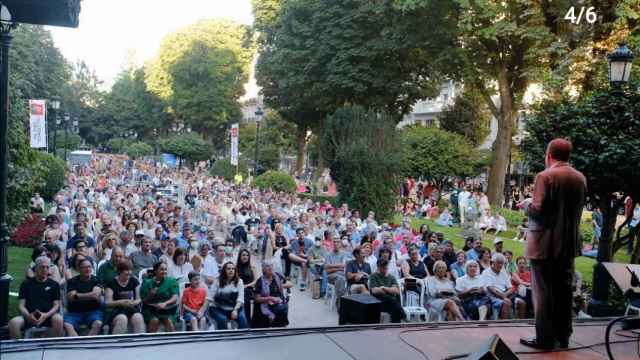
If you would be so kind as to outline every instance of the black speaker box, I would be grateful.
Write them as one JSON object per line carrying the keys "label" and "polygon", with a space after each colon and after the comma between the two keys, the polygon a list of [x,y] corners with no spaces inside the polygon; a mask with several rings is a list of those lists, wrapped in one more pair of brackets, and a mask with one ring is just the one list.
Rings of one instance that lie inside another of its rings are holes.
{"label": "black speaker box", "polygon": [[340,298],[339,325],[354,324],[375,324],[380,323],[381,303],[378,299],[371,295],[367,294],[353,294],[355,295],[344,296]]}
{"label": "black speaker box", "polygon": [[497,334],[495,334],[485,343],[484,343],[480,349],[467,357],[467,360],[518,360],[517,356],[501,339]]}

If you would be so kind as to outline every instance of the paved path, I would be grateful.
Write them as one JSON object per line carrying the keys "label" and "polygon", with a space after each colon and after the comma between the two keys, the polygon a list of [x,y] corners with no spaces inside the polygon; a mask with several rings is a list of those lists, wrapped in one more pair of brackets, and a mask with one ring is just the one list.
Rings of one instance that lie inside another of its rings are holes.
{"label": "paved path", "polygon": [[311,294],[309,290],[303,291],[299,291],[296,285],[292,290],[289,306],[289,319],[290,323],[289,327],[295,327],[338,326],[338,314],[336,310],[330,311],[329,306],[325,304],[323,299],[319,299],[315,300],[311,298]]}

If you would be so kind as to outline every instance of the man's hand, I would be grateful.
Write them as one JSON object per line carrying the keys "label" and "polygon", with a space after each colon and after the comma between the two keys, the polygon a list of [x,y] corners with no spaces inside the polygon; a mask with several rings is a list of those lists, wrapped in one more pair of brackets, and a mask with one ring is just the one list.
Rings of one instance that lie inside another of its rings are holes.
{"label": "man's hand", "polygon": [[167,304],[165,302],[161,302],[161,303],[156,304],[156,308],[157,308],[162,310],[166,308]]}
{"label": "man's hand", "polygon": [[230,315],[230,319],[232,320],[236,320],[238,318],[238,314],[237,310],[233,310]]}

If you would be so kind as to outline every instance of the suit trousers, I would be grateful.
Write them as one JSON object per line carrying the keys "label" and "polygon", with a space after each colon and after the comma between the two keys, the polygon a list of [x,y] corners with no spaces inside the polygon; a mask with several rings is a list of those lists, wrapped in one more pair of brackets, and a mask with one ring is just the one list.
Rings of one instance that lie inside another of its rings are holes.
{"label": "suit trousers", "polygon": [[531,260],[532,284],[532,289],[536,328],[536,338],[539,343],[552,346],[556,340],[562,343],[567,343],[572,333],[572,279],[574,271],[574,258],[564,259]]}

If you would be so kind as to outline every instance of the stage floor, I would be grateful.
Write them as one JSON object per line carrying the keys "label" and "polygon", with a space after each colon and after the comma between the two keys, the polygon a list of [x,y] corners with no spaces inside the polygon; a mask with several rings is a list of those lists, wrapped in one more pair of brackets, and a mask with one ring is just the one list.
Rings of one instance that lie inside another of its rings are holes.
{"label": "stage floor", "polygon": [[[0,344],[0,355],[3,360],[25,360],[29,359],[56,360],[75,358],[96,360],[119,359],[154,360],[244,359],[277,360],[291,359],[300,360],[396,359],[409,360],[440,359],[475,352],[492,334],[498,334],[513,351],[517,352],[520,359],[555,359],[598,360],[607,359],[604,341],[607,319],[575,322],[569,351],[542,353],[520,345],[519,338],[534,335],[534,329],[531,323],[518,321],[508,322],[414,324],[291,329],[160,334],[152,335],[93,337],[38,340],[6,341]],[[613,334],[612,350],[616,360],[627,359],[638,359],[638,340]],[[640,336],[623,331],[622,335]]]}

